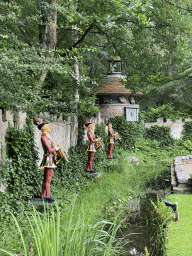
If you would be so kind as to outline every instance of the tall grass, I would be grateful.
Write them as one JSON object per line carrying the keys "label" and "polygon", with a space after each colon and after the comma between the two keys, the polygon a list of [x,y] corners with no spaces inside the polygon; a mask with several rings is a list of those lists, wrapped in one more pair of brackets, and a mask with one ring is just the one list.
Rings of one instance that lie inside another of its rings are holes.
{"label": "tall grass", "polygon": [[154,244],[154,248],[155,252],[156,255],[161,256],[165,255],[166,251],[167,235],[167,229],[166,227],[168,222],[172,220],[173,222],[173,213],[171,209],[166,206],[164,202],[157,197],[157,201],[156,205],[155,203],[151,201],[153,208],[152,212],[151,213],[151,218],[150,225],[152,232],[153,236],[151,238],[151,243]]}
{"label": "tall grass", "polygon": [[[116,225],[116,224],[104,220],[94,223],[90,221],[89,217],[85,217],[84,204],[78,211],[74,211],[76,204],[76,199],[74,199],[70,207],[69,212],[71,214],[62,214],[58,205],[56,205],[56,210],[52,209],[48,211],[45,207],[43,215],[35,210],[27,217],[29,224],[27,228],[31,235],[30,238],[33,244],[33,256],[76,256],[83,255],[81,256],[98,255],[102,256],[113,255],[117,255],[119,248],[119,243],[115,238],[116,233],[119,228],[120,224]],[[25,238],[22,232],[21,224],[19,224],[16,217],[12,214],[14,220],[18,229],[22,243],[22,250],[25,256],[30,255],[28,248],[29,238],[25,239]],[[16,256],[14,253],[16,248],[9,252],[3,247],[0,251],[6,255]]]}

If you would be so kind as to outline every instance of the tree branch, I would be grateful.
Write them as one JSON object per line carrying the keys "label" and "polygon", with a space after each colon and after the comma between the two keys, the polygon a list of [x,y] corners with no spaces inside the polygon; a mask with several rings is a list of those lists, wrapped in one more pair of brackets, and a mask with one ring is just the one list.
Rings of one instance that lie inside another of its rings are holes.
{"label": "tree branch", "polygon": [[[96,20],[85,30],[85,32],[84,33],[79,40],[76,40],[78,41],[74,43],[73,46],[68,49],[67,52],[69,52],[74,48],[75,48],[84,40],[86,36],[91,30],[94,26],[94,24]],[[63,57],[64,57],[67,55],[65,54],[60,55]]]}
{"label": "tree branch", "polygon": [[[105,35],[109,43],[111,43],[113,47],[119,56],[121,57],[121,53],[117,48],[110,35],[109,35],[103,31],[96,25],[96,27],[97,27],[99,31],[101,31],[102,34]],[[115,37],[116,39],[118,38],[116,37]]]}
{"label": "tree branch", "polygon": [[167,0],[165,0],[166,2],[172,6],[175,6],[173,7],[178,8],[188,12],[192,13],[192,9],[188,8],[184,8],[180,6],[174,4]]}
{"label": "tree branch", "polygon": [[159,28],[166,27],[170,27],[172,25],[170,25],[166,24],[168,25],[162,25],[150,26],[146,26],[143,28]]}
{"label": "tree branch", "polygon": [[34,45],[33,43],[34,41],[27,31],[24,26],[20,25],[17,24],[17,21],[16,24],[24,38],[25,38],[26,42],[31,46],[33,46],[37,47],[36,42]]}

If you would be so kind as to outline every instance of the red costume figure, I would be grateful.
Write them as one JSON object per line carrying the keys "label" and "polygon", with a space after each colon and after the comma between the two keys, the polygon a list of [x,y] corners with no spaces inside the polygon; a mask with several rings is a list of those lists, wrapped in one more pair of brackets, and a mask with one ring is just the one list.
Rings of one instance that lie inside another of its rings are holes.
{"label": "red costume figure", "polygon": [[94,155],[96,151],[95,146],[95,142],[99,140],[94,138],[96,137],[95,136],[92,131],[93,129],[93,125],[92,123],[88,123],[87,120],[84,120],[83,124],[87,127],[87,134],[89,141],[89,145],[87,150],[88,152],[87,168],[86,171],[88,173],[94,173],[92,174],[96,173],[92,168],[93,163]]}
{"label": "red costume figure", "polygon": [[112,151],[114,143],[114,139],[115,135],[113,132],[112,128],[112,124],[107,120],[106,119],[105,123],[108,127],[108,133],[109,139],[108,148],[107,159],[113,158],[112,157]]}
{"label": "red costume figure", "polygon": [[55,167],[56,169],[56,165],[54,161],[54,152],[59,151],[57,150],[62,149],[62,147],[59,143],[55,148],[51,138],[49,135],[50,131],[50,127],[47,122],[41,123],[41,120],[39,119],[35,119],[33,123],[35,124],[42,133],[41,138],[41,142],[43,147],[44,153],[42,161],[40,167],[43,168],[44,168],[44,179],[42,185],[42,199],[49,201],[47,202],[52,202],[55,200],[50,197],[50,186],[54,169]]}

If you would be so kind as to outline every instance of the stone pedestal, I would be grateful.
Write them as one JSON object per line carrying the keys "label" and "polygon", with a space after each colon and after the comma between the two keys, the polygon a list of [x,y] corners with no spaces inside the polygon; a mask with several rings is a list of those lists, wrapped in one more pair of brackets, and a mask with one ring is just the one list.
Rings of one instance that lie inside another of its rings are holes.
{"label": "stone pedestal", "polygon": [[191,193],[192,191],[192,177],[191,179],[192,171],[192,155],[187,155],[189,156],[182,156],[174,158],[174,159],[171,165],[171,183],[173,187],[173,191],[178,192],[182,192]]}

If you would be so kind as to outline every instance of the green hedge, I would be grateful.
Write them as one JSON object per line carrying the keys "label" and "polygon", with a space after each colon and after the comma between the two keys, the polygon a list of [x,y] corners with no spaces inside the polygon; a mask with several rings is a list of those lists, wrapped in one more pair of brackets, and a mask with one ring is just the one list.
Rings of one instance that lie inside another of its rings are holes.
{"label": "green hedge", "polygon": [[87,149],[84,143],[83,145],[70,148],[69,152],[68,153],[69,157],[68,160],[68,164],[65,159],[62,159],[57,166],[57,168],[55,169],[51,186],[55,186],[56,190],[61,188],[62,187],[69,190],[73,189],[77,190],[81,189],[86,186],[87,182],[87,179],[85,175],[86,166],[87,154]]}
{"label": "green hedge", "polygon": [[[81,190],[87,187],[90,180],[94,180],[94,177],[90,179],[86,174],[86,170],[88,155],[87,149],[88,147],[88,141],[87,141],[81,145],[73,147],[70,148],[68,153],[69,157],[69,162],[67,163],[65,159],[62,159],[57,166],[55,170],[52,182],[52,186],[56,186],[55,187],[56,190],[62,187],[66,189],[71,190],[75,189],[77,191]],[[93,164],[93,168],[94,170],[99,172],[101,169],[102,162],[106,157],[105,149],[99,148],[95,154]]]}
{"label": "green hedge", "polygon": [[175,109],[172,105],[173,104],[168,103],[168,104],[160,106],[161,107],[155,108],[149,107],[147,111],[145,111],[141,112],[142,117],[145,122],[156,122],[158,118],[163,118],[163,119],[165,123],[167,119],[171,119],[173,120],[181,118],[183,119],[188,117],[185,112],[180,112],[180,111]]}
{"label": "green hedge", "polygon": [[115,116],[117,117],[110,118],[110,120],[112,124],[112,128],[114,132],[117,131],[121,138],[121,140],[118,140],[118,145],[124,149],[127,150],[128,150],[135,146],[134,145],[137,138],[142,138],[144,134],[145,130],[145,129],[144,125],[140,122],[127,122],[124,116]]}
{"label": "green hedge", "polygon": [[172,144],[173,144],[174,140],[172,136],[171,135],[171,128],[168,126],[159,126],[155,125],[148,128],[146,128],[145,134],[144,136],[146,139],[155,140],[159,141],[161,146],[168,146]]}
{"label": "green hedge", "polygon": [[17,129],[9,125],[6,138],[7,152],[7,156],[10,162],[10,168],[6,169],[5,167],[3,173],[4,181],[7,185],[7,189],[9,193],[11,193],[14,197],[19,199],[23,198],[27,199],[34,195],[34,191],[40,191],[40,187],[42,176],[39,170],[37,163],[38,157],[38,153],[37,149],[35,145],[32,123],[29,123],[27,119],[27,124],[24,130],[22,129]]}
{"label": "green hedge", "polygon": [[186,122],[183,127],[182,136],[182,140],[185,141],[189,140],[192,141],[192,121],[188,121],[190,122]]}
{"label": "green hedge", "polygon": [[19,129],[12,127],[14,126],[9,125],[6,138],[6,142],[7,154],[4,154],[4,163],[0,167],[1,178],[6,188],[4,193],[0,192],[1,199],[0,210],[0,218],[8,218],[7,212],[10,210],[17,214],[23,210],[24,204],[26,207],[30,198],[36,193],[40,195],[42,179],[43,175],[39,169],[36,163],[38,159],[38,152],[36,148],[34,139],[33,126],[31,121],[27,118],[25,129]]}

